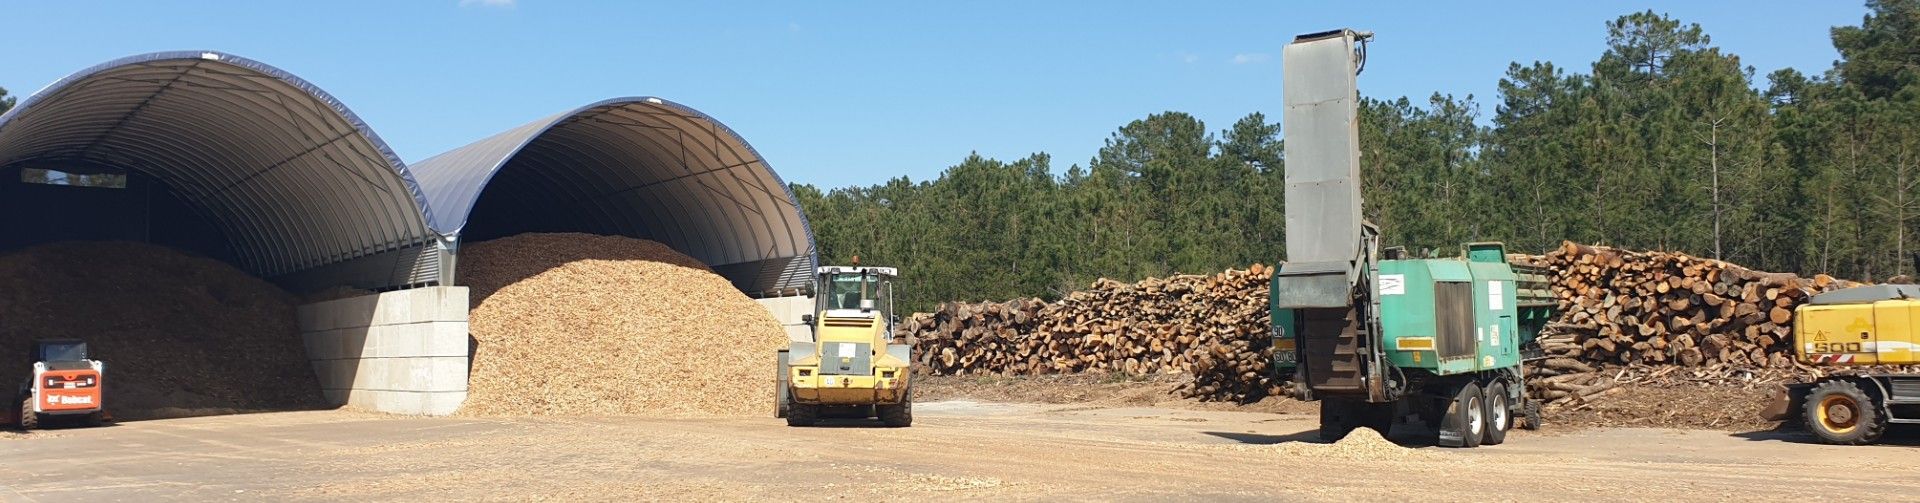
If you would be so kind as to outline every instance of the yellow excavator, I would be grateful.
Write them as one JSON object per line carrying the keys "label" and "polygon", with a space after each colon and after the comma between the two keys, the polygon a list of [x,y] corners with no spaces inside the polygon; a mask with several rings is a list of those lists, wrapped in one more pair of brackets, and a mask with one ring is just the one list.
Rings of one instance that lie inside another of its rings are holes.
{"label": "yellow excavator", "polygon": [[[1846,367],[1920,364],[1920,292],[1920,285],[1867,285],[1818,294],[1796,309],[1793,337],[1796,359],[1803,364],[1830,370],[1842,370]],[[1812,382],[1790,385],[1776,392],[1762,414],[1765,419],[1787,421],[1797,419],[1822,442],[1845,445],[1863,445],[1877,442],[1891,424],[1920,424],[1920,374],[1857,372],[1826,376]]]}
{"label": "yellow excavator", "polygon": [[912,420],[910,375],[911,346],[894,338],[893,279],[898,275],[896,268],[859,266],[857,257],[853,266],[818,267],[816,273],[814,314],[802,316],[811,329],[812,341],[794,342],[778,354],[777,416],[785,418],[790,426],[812,426],[825,417],[854,418],[878,418],[886,427],[910,427]]}

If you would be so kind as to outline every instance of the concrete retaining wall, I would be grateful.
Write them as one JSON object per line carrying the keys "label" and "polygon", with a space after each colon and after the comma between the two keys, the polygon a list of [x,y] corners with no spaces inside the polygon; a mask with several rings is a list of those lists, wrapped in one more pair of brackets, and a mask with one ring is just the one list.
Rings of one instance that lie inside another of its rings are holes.
{"label": "concrete retaining wall", "polygon": [[785,328],[790,340],[797,342],[812,342],[812,334],[810,329],[801,319],[803,315],[813,314],[814,299],[806,296],[759,298],[755,300],[768,310]]}
{"label": "concrete retaining wall", "polygon": [[334,405],[346,405],[388,413],[430,415],[450,414],[466,399],[470,349],[468,324],[469,300],[467,287],[431,287],[395,291],[304,305],[297,309],[298,321],[307,352],[326,398]]}

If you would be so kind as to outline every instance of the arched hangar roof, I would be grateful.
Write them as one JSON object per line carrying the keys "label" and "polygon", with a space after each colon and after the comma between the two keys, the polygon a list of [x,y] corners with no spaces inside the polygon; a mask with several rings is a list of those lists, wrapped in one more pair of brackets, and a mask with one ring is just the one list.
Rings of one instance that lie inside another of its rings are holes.
{"label": "arched hangar roof", "polygon": [[689,107],[652,96],[605,100],[543,118],[411,165],[411,169],[427,195],[428,221],[437,232],[471,242],[519,233],[571,231],[630,236],[659,241],[708,264],[746,293],[756,293],[806,287],[817,258],[808,222],[786,184],[745,140],[715,119]]}
{"label": "arched hangar roof", "polygon": [[372,275],[355,275],[357,287],[397,286],[425,276],[404,251],[436,243],[426,220],[427,199],[408,171],[383,141],[346,107],[319,88],[287,72],[247,58],[211,51],[153,53],[114,60],[69,75],[24,100],[0,119],[0,167],[33,163],[104,166],[135,171],[159,180],[222,231],[242,269],[270,278],[356,263]]}

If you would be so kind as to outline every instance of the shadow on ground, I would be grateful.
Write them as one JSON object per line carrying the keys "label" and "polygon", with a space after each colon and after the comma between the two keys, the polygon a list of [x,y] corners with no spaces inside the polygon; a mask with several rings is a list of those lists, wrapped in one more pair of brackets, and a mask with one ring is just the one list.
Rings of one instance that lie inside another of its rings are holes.
{"label": "shadow on ground", "polygon": [[[1769,441],[1808,444],[1824,444],[1819,439],[1803,429],[1783,424],[1775,429],[1732,433],[1731,436],[1751,441]],[[1887,431],[1877,444],[1879,445],[1909,447],[1920,447],[1920,425],[1889,425]]]}

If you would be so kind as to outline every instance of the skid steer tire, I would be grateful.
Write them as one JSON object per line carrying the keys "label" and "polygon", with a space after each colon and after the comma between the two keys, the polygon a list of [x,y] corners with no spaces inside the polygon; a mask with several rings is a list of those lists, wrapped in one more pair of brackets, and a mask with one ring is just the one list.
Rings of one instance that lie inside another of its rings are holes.
{"label": "skid steer tire", "polygon": [[34,401],[31,395],[21,399],[20,412],[18,420],[18,424],[21,430],[31,430],[40,428],[39,419],[39,415],[33,411],[34,405]]}
{"label": "skid steer tire", "polygon": [[821,407],[817,405],[799,404],[796,403],[789,406],[788,412],[785,418],[789,427],[809,427],[817,424]]}
{"label": "skid steer tire", "polygon": [[886,427],[910,427],[912,422],[912,402],[910,397],[898,404],[877,406],[879,419]]}
{"label": "skid steer tire", "polygon": [[1436,443],[1440,446],[1470,448],[1480,446],[1487,424],[1482,392],[1479,385],[1468,381],[1457,388],[1452,399],[1446,405]]}
{"label": "skid steer tire", "polygon": [[1825,443],[1840,445],[1865,445],[1877,442],[1886,429],[1887,419],[1881,412],[1880,404],[1875,397],[1864,391],[1855,383],[1848,380],[1836,379],[1818,383],[1807,396],[1803,409],[1804,424],[1808,430]]}

